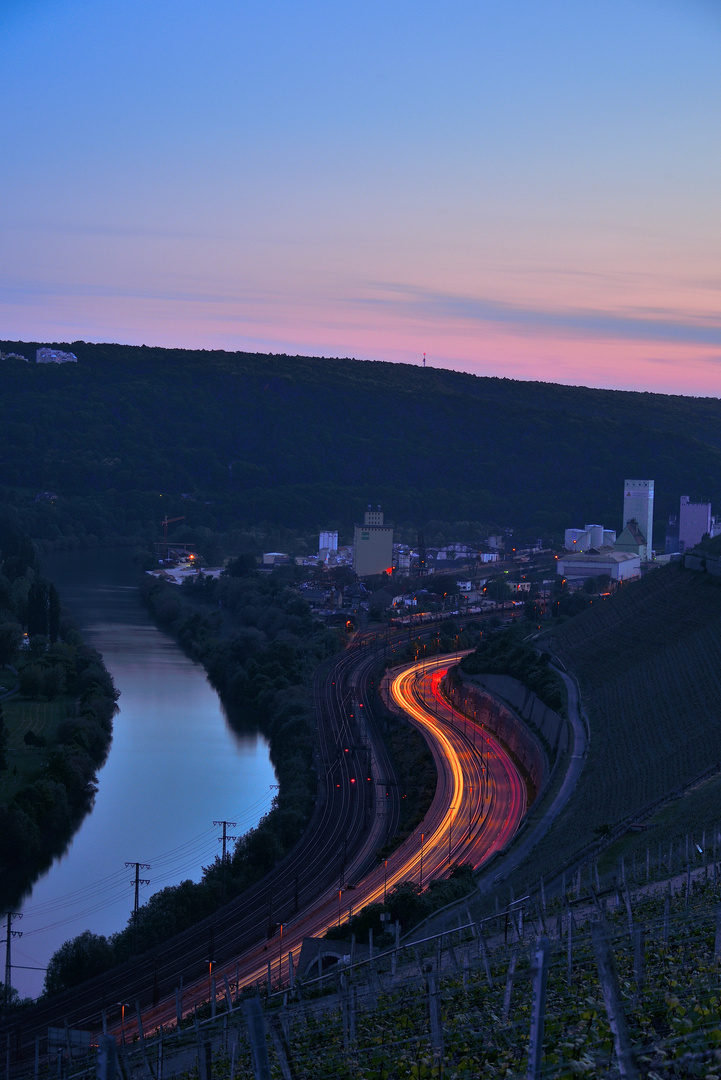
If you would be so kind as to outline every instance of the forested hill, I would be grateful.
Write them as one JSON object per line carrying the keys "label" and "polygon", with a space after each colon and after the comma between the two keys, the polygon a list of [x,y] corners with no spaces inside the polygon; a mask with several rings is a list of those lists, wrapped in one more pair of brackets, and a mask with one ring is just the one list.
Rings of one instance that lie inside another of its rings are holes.
{"label": "forested hill", "polygon": [[96,509],[94,532],[122,531],[122,515],[138,524],[157,519],[158,495],[169,512],[183,513],[180,493],[193,494],[210,527],[227,528],[234,522],[274,522],[301,528],[338,524],[347,529],[368,501],[381,502],[394,521],[473,520],[549,532],[593,520],[619,529],[622,482],[627,476],[655,478],[658,521],[677,506],[680,493],[720,500],[721,492],[721,401],[613,391],[470,376],[445,370],[379,362],[74,343],[55,345],[78,356],[78,363],[35,365],[35,349],[44,344],[4,341],[0,349],[32,360],[1,359],[0,425],[3,463],[0,486],[17,501],[47,490]]}

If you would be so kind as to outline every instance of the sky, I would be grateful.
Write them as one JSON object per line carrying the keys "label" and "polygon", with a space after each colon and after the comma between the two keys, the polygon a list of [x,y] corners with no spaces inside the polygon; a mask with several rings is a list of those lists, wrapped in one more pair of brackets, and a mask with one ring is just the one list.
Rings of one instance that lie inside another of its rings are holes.
{"label": "sky", "polygon": [[604,387],[721,396],[721,7],[716,0],[482,0],[441,3],[187,0],[0,0],[0,339],[48,342],[82,340],[374,359],[430,365],[483,374]]}

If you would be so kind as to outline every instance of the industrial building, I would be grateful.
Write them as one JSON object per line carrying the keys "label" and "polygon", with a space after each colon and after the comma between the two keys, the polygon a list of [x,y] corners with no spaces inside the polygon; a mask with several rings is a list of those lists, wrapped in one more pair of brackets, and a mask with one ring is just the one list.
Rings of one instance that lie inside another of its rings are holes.
{"label": "industrial building", "polygon": [[337,556],[338,550],[338,531],[326,531],[319,532],[319,558],[324,562],[334,562]]}
{"label": "industrial building", "polygon": [[639,556],[641,562],[647,562],[651,557],[651,553],[644,537],[635,519],[630,519],[626,524],[624,529],[617,539],[613,546],[615,551],[625,552],[634,554]]}
{"label": "industrial building", "polygon": [[586,579],[606,574],[614,581],[622,581],[640,576],[641,558],[637,555],[629,552],[611,551],[606,553],[572,553],[557,560],[557,572],[570,581]]}
{"label": "industrial building", "polygon": [[353,568],[360,577],[373,574],[378,574],[391,569],[393,565],[393,526],[384,523],[384,515],[379,505],[375,511],[369,506],[364,515],[364,523],[354,525],[354,555]]}
{"label": "industrial building", "polygon": [[624,499],[622,521],[624,530],[629,521],[634,520],[646,543],[648,560],[652,558],[653,538],[654,480],[630,480],[626,479],[624,483]]}
{"label": "industrial building", "polygon": [[603,525],[589,524],[583,530],[574,528],[565,530],[564,545],[567,551],[583,552],[593,548],[599,549],[604,546],[612,546],[616,539],[616,531],[605,529]]}
{"label": "industrial building", "polygon": [[692,503],[688,495],[681,495],[680,500],[680,510],[678,522],[679,532],[677,550],[682,552],[696,546],[701,540],[705,534],[711,535],[712,529],[711,503]]}

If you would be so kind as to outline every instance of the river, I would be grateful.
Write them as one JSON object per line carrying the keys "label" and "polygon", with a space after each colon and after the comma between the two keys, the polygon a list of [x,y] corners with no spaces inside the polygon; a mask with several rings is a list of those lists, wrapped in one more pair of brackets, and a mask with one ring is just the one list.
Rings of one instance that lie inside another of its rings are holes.
{"label": "river", "polygon": [[44,969],[55,949],[86,929],[107,935],[125,926],[132,910],[134,869],[125,867],[125,861],[149,864],[139,875],[151,883],[141,887],[141,902],[162,887],[190,878],[196,880],[221,849],[218,839],[223,831],[212,822],[224,820],[236,823],[228,832],[237,836],[251,828],[270,807],[275,779],[266,741],[258,734],[240,736],[232,729],[202,667],[185,656],[173,640],[158,630],[137,598],[138,572],[128,550],[61,553],[44,559],[44,572],[55,582],[64,605],[71,610],[87,642],[100,651],[120,693],[110,754],[98,775],[98,790],[92,810],[85,818],[65,852],[38,881],[22,907],[23,918],[13,924],[24,936],[12,938],[13,984],[23,996],[37,996],[42,990]]}

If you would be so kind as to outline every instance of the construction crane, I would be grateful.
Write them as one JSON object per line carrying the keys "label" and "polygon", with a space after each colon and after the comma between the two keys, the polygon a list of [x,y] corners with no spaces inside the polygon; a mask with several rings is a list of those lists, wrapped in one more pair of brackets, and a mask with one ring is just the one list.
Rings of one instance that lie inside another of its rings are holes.
{"label": "construction crane", "polygon": [[177,517],[172,518],[168,518],[166,514],[165,518],[161,523],[163,530],[163,543],[167,546],[168,534],[168,525],[171,523],[177,522],[185,519],[185,515]]}
{"label": "construction crane", "polygon": [[159,542],[154,545],[159,552],[159,557],[169,559],[170,557],[170,550],[168,542],[168,525],[175,522],[185,520],[185,515],[171,518],[166,517],[160,522],[163,530],[163,539],[162,543]]}

